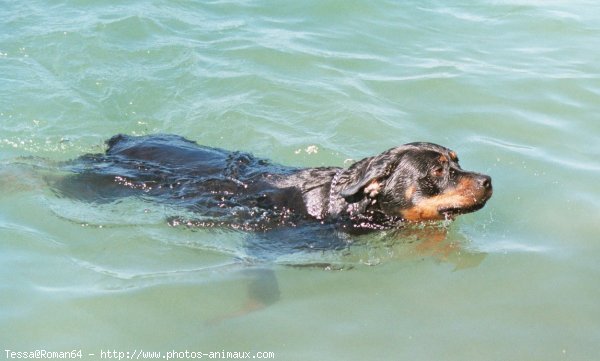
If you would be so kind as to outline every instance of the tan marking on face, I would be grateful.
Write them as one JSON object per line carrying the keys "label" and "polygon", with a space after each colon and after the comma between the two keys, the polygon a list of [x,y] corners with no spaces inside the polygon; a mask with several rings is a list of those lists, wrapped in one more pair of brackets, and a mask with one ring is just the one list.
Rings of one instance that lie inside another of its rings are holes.
{"label": "tan marking on face", "polygon": [[457,155],[454,151],[450,151],[449,154],[450,157],[452,161],[457,161],[458,159]]}
{"label": "tan marking on face", "polygon": [[401,211],[402,218],[407,221],[416,222],[432,220],[439,220],[443,219],[443,218],[438,211],[437,208],[425,205],[420,204],[419,206],[414,206],[408,209]]}
{"label": "tan marking on face", "polygon": [[439,161],[442,163],[447,163],[449,162],[447,157],[444,155],[442,155],[439,157]]}
{"label": "tan marking on face", "polygon": [[449,190],[441,194],[428,198],[423,199],[411,207],[400,211],[401,216],[408,221],[414,221],[443,220],[446,216],[440,210],[451,208],[460,209],[467,209],[476,205],[484,200],[486,191],[482,187],[477,187],[472,177],[463,177],[455,188]]}

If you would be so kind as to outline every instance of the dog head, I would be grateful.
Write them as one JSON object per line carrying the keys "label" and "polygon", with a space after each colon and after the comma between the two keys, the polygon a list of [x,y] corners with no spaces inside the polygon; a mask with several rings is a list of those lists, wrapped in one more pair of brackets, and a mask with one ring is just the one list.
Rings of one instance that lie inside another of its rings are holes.
{"label": "dog head", "polygon": [[390,217],[399,217],[406,221],[417,221],[440,220],[453,218],[457,215],[475,211],[483,207],[492,194],[492,182],[489,176],[461,169],[456,152],[433,143],[417,142],[393,148],[377,156],[364,159],[350,166],[340,177],[341,188],[340,195],[349,203],[369,201],[369,207],[374,208]]}

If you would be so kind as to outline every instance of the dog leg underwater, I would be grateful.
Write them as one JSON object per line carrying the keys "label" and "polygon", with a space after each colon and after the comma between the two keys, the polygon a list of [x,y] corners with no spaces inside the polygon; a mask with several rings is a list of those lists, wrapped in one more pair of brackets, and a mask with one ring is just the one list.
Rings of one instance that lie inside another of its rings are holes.
{"label": "dog leg underwater", "polygon": [[238,310],[223,314],[208,320],[207,325],[218,325],[227,320],[242,317],[265,308],[276,303],[280,298],[280,292],[278,283],[275,272],[269,265],[260,266],[249,266],[241,271],[247,282],[247,297]]}

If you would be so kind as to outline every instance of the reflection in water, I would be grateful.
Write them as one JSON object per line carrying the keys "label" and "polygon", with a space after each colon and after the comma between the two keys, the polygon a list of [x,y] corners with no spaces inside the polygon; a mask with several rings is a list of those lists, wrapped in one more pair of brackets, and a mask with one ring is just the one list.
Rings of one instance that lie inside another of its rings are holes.
{"label": "reflection in water", "polygon": [[[283,264],[296,268],[309,268],[327,271],[351,270],[357,267],[377,265],[388,261],[428,259],[453,265],[455,271],[477,267],[481,263],[487,254],[467,248],[468,240],[462,235],[451,231],[450,223],[413,224],[400,229],[357,237],[351,237],[332,228],[310,229],[292,229],[285,232],[277,231],[249,235],[246,245],[248,254],[256,256],[251,258],[255,263],[242,271],[247,278],[247,299],[238,311],[214,318],[212,322],[219,322],[227,319],[241,316],[261,309],[278,301],[280,294],[277,278],[274,270],[268,265]],[[338,246],[333,252],[331,248],[318,248],[318,245]]]}

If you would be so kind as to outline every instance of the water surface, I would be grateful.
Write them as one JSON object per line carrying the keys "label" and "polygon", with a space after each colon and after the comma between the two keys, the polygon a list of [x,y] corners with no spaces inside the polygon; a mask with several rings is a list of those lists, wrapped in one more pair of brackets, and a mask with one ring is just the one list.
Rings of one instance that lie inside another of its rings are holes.
{"label": "water surface", "polygon": [[[108,349],[162,351],[272,351],[280,360],[447,359],[589,360],[598,356],[600,309],[598,225],[600,220],[600,121],[600,8],[593,2],[484,1],[472,6],[430,1],[397,2],[311,1],[285,4],[273,1],[128,1],[4,1],[0,9],[0,263],[0,348],[18,351],[82,349],[85,355]],[[431,141],[456,149],[463,167],[492,175],[496,192],[483,210],[440,226],[449,233],[443,241],[425,231],[376,234],[358,239],[351,251],[283,255],[267,265],[278,281],[270,307],[218,323],[214,321],[243,308],[254,279],[242,261],[250,235],[238,232],[171,227],[164,221],[175,210],[130,199],[115,204],[95,205],[58,197],[37,176],[60,176],[49,164],[104,150],[103,141],[116,133],[136,134],[175,133],[207,145],[247,151],[289,166],[340,166],[409,141]],[[287,267],[287,263],[335,263],[333,269]]]}

